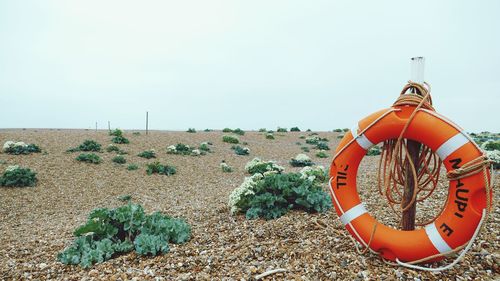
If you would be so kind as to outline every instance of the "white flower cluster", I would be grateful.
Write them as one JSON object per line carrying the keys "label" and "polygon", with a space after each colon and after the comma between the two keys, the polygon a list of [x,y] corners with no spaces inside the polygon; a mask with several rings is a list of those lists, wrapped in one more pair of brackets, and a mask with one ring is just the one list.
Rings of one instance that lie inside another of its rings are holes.
{"label": "white flower cluster", "polygon": [[22,142],[6,141],[3,146],[3,151],[5,151],[10,148],[15,147],[19,147],[19,146],[23,147],[27,147],[28,145],[26,143]]}
{"label": "white flower cluster", "polygon": [[322,166],[316,166],[312,167],[310,166],[306,166],[300,170],[300,173],[302,178],[306,178],[312,182],[316,180],[320,181],[321,183],[326,176],[326,172],[324,167]]}
{"label": "white flower cluster", "polygon": [[199,149],[195,149],[191,151],[191,155],[193,156],[197,156],[201,155],[201,151]]}
{"label": "white flower cluster", "polygon": [[319,136],[313,135],[315,136],[312,136],[306,137],[305,141],[307,142],[305,143],[312,144],[317,144],[320,140]]}
{"label": "white flower cluster", "polygon": [[499,166],[500,164],[500,152],[499,150],[496,150],[492,151],[486,151],[486,154],[489,159],[493,161],[495,166]]}
{"label": "white flower cluster", "polygon": [[246,163],[245,168],[246,172],[250,172],[255,166],[263,164],[267,164],[266,168],[267,172],[264,173],[280,173],[284,171],[284,167],[278,165],[273,161],[264,161],[259,158],[256,157],[250,161]]}
{"label": "white flower cluster", "polygon": [[311,160],[307,155],[303,154],[299,154],[294,158],[293,159],[300,162],[311,162]]}
{"label": "white flower cluster", "polygon": [[253,190],[259,181],[263,179],[264,175],[258,173],[249,177],[245,177],[244,182],[237,188],[233,190],[229,197],[229,201],[228,203],[232,214],[236,213],[241,210],[237,207],[238,202],[240,201],[242,196],[250,195],[255,194]]}
{"label": "white flower cluster", "polygon": [[177,152],[176,147],[175,145],[171,145],[167,147],[167,153],[175,153]]}
{"label": "white flower cluster", "polygon": [[6,169],[5,171],[8,172],[16,170],[20,168],[18,165],[9,165]]}

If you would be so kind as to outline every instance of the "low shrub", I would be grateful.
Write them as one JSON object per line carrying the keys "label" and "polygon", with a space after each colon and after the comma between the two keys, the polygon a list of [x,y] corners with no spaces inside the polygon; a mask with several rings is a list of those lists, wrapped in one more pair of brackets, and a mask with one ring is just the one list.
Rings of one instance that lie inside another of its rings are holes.
{"label": "low shrub", "polygon": [[224,162],[223,161],[220,165],[221,168],[223,172],[227,172],[228,173],[233,171],[233,168],[226,163]]}
{"label": "low shrub", "polygon": [[242,129],[238,128],[237,128],[233,130],[233,134],[234,133],[238,135],[244,135],[245,133]]}
{"label": "low shrub", "polygon": [[328,158],[328,154],[326,154],[324,150],[321,150],[317,152],[315,156],[319,158]]}
{"label": "low shrub", "polygon": [[351,129],[347,128],[343,128],[343,130],[342,128],[343,132],[347,132]]}
{"label": "low shrub", "polygon": [[116,198],[119,200],[125,202],[127,202],[131,201],[132,197],[130,194],[125,194],[127,195],[121,195]]}
{"label": "low shrub", "polygon": [[342,134],[341,134],[337,136],[337,139],[341,139],[345,136]]}
{"label": "low shrub", "polygon": [[180,154],[187,155],[191,154],[192,149],[187,145],[180,143],[176,144],[178,145],[171,145],[167,147],[167,153],[172,154]]}
{"label": "low shrub", "polygon": [[126,159],[123,156],[119,155],[117,156],[116,156],[112,158],[112,162],[119,164],[124,164],[126,163]]}
{"label": "low shrub", "polygon": [[288,132],[286,128],[284,128],[278,127],[277,130],[277,132],[283,132],[281,133],[285,132]]}
{"label": "low shrub", "polygon": [[275,139],[274,134],[270,133],[267,133],[266,135],[266,139],[270,139],[274,140]]}
{"label": "low shrub", "polygon": [[302,145],[301,150],[305,152],[310,152],[310,151],[309,147],[305,146],[303,146]]}
{"label": "low shrub", "polygon": [[119,129],[116,129],[109,132],[110,137],[111,136],[121,136],[123,135],[123,131]]}
{"label": "low shrub", "polygon": [[129,144],[129,140],[123,136],[117,136],[113,137],[111,141],[114,143],[119,144]]}
{"label": "low shrub", "polygon": [[187,132],[190,133],[196,133],[196,132],[195,128],[188,128]]}
{"label": "low shrub", "polygon": [[314,181],[298,173],[279,174],[271,173],[265,174],[258,174],[245,178],[244,182],[230,194],[229,201],[229,206],[232,214],[240,213],[244,213],[247,219],[253,219],[261,217],[265,219],[275,219],[285,214],[292,209],[299,209],[311,212],[326,212],[332,205],[329,195]]}
{"label": "low shrub", "polygon": [[302,135],[298,137],[300,138],[298,139],[305,139],[306,137]]}
{"label": "low shrub", "polygon": [[246,147],[242,147],[238,145],[236,146],[232,146],[231,149],[233,149],[235,152],[235,154],[240,155],[249,155],[250,151],[250,149]]}
{"label": "low shrub", "polygon": [[257,157],[246,163],[245,168],[245,169],[248,173],[253,175],[257,173],[261,174],[270,173],[280,173],[284,171],[284,168],[278,165],[273,161],[264,161]]}
{"label": "low shrub", "polygon": [[290,130],[290,132],[300,132],[301,130],[297,127],[292,127]]}
{"label": "low shrub", "polygon": [[311,129],[307,129],[306,132],[311,132]]}
{"label": "low shrub", "polygon": [[328,173],[323,166],[316,166],[310,167],[312,166],[306,166],[300,170],[300,175],[301,173],[302,177],[307,178],[311,181],[313,181],[319,184],[327,182],[328,178]]}
{"label": "low shrub", "polygon": [[316,149],[323,150],[330,150],[330,148],[329,148],[327,143],[322,141],[318,142],[316,145]]}
{"label": "low shrub", "polygon": [[19,155],[23,154],[25,155],[33,153],[40,153],[41,151],[40,147],[35,144],[27,144],[23,142],[18,142],[8,141],[4,143],[3,148],[3,152],[6,153],[15,155]]}
{"label": "low shrub", "polygon": [[300,167],[311,166],[314,164],[308,156],[304,154],[298,154],[297,156],[291,159],[290,164],[294,167]]}
{"label": "low shrub", "polygon": [[155,158],[156,158],[156,154],[154,149],[151,149],[143,151],[142,152],[137,155],[137,156],[148,159]]}
{"label": "low shrub", "polygon": [[84,140],[84,142],[78,146],[74,148],[71,148],[66,151],[71,152],[75,152],[79,151],[90,152],[88,151],[100,152],[101,150],[101,144],[100,144],[93,140]]}
{"label": "low shrub", "polygon": [[107,148],[106,146],[106,151],[109,152],[119,152],[120,150],[120,148],[118,146],[111,144],[110,145],[109,144]]}
{"label": "low shrub", "polygon": [[159,162],[152,162],[154,163],[147,164],[146,171],[147,174],[150,175],[157,173],[157,174],[161,174],[169,176],[172,175],[176,174],[176,168],[173,166],[168,165],[164,165]]}
{"label": "low shrub", "polygon": [[132,170],[136,170],[140,167],[136,164],[130,164],[127,166],[127,170],[132,171]]}
{"label": "low shrub", "polygon": [[132,133],[134,136],[138,136],[142,134],[139,132],[134,132]]}
{"label": "low shrub", "polygon": [[201,151],[208,152],[212,151],[211,150],[209,146],[212,144],[208,142],[202,142],[198,148]]}
{"label": "low shrub", "polygon": [[205,132],[211,132],[214,130],[208,128],[203,131]]}
{"label": "low shrub", "polygon": [[35,186],[37,181],[36,173],[27,168],[20,167],[16,165],[14,166],[8,166],[5,171],[0,177],[0,186],[11,187],[22,187]]}
{"label": "low shrub", "polygon": [[266,132],[266,128],[261,128],[257,131],[262,132]]}
{"label": "low shrub", "polygon": [[334,128],[333,132],[338,132],[339,133],[343,132],[343,130],[339,128],[335,129]]}
{"label": "low shrub", "polygon": [[366,155],[369,156],[374,156],[379,155],[381,154],[381,150],[380,147],[375,145],[376,146],[371,147],[367,152]]}
{"label": "low shrub", "polygon": [[102,160],[99,156],[94,153],[82,153],[76,157],[76,160],[81,162],[85,162],[94,164],[98,164],[102,162]]}
{"label": "low shrub", "polygon": [[239,138],[235,136],[228,135],[224,135],[222,140],[227,143],[238,144],[239,142]]}
{"label": "low shrub", "polygon": [[489,151],[500,150],[500,140],[494,141],[492,139],[481,144],[481,148],[487,151]]}
{"label": "low shrub", "polygon": [[74,232],[75,239],[72,244],[57,255],[57,259],[64,264],[78,265],[87,268],[94,264],[103,262],[117,255],[129,252],[133,250],[140,255],[150,255],[154,256],[169,252],[168,243],[183,244],[191,238],[191,227],[184,219],[172,218],[158,212],[153,213],[149,215],[145,213],[143,206],[130,203],[115,209],[100,208],[93,210],[88,217],[87,222],[77,228]]}
{"label": "low shrub", "polygon": [[222,131],[222,132],[227,133],[231,133],[232,131],[232,129],[228,128],[224,128]]}

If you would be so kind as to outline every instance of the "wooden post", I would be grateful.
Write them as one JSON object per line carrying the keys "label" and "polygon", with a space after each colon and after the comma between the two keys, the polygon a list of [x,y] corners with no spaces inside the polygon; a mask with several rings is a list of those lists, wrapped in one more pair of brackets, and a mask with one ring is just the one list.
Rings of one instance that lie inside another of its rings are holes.
{"label": "wooden post", "polygon": [[[411,169],[410,162],[405,164],[406,173],[405,186],[402,201],[402,208],[406,208],[411,201],[415,190],[415,185],[419,183],[414,182],[413,174]],[[411,60],[411,81],[418,83],[423,84],[424,80],[424,67],[425,59],[422,57],[413,57]],[[415,228],[416,202],[414,202],[407,210],[403,212],[401,226],[402,224],[402,230],[414,230]],[[418,162],[421,145],[419,142],[411,140],[407,140],[408,153],[408,157],[413,163],[418,174]]]}
{"label": "wooden post", "polygon": [[111,131],[110,122],[109,120],[108,123],[108,131]]}
{"label": "wooden post", "polygon": [[97,132],[98,124],[96,120],[95,125],[95,132]]}
{"label": "wooden post", "polygon": [[146,113],[146,135],[148,135],[148,110]]}

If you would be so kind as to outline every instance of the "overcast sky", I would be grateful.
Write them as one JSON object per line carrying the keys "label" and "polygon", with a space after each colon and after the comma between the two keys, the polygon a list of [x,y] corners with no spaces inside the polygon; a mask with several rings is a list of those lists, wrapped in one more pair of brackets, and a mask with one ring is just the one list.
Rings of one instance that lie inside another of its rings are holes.
{"label": "overcast sky", "polygon": [[469,131],[500,131],[498,116],[500,105],[500,1],[234,1],[12,1],[0,1],[0,128],[92,128],[98,122],[100,128],[107,128],[107,121],[121,129],[144,128],[145,111],[150,112],[150,129],[177,130],[234,127],[254,129],[298,126],[302,129],[329,130],[340,127],[349,127],[368,114],[391,105],[410,76],[410,56],[426,57],[425,79],[432,85],[434,103],[437,110]]}

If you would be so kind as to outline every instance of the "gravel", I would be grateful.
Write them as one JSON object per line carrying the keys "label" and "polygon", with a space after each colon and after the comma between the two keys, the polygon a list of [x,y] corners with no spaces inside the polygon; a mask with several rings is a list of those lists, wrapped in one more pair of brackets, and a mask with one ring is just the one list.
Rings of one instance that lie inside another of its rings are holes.
{"label": "gravel", "polygon": [[[38,182],[35,188],[0,188],[0,280],[207,280],[247,280],[271,270],[277,271],[262,280],[282,279],[305,280],[436,280],[495,280],[500,278],[499,258],[499,208],[495,207],[493,212],[474,245],[463,261],[450,270],[438,273],[416,271],[385,264],[378,256],[370,254],[359,255],[333,209],[324,214],[309,214],[295,210],[276,220],[247,220],[242,216],[230,216],[227,204],[229,193],[241,183],[245,175],[244,164],[255,156],[265,160],[275,160],[289,171],[299,171],[289,165],[288,161],[303,150],[296,143],[304,132],[275,133],[275,140],[265,139],[265,133],[249,132],[238,138],[250,148],[250,156],[237,156],[231,149],[231,144],[223,143],[221,131],[195,133],[154,131],[147,135],[132,135],[132,131],[124,132],[131,144],[117,145],[128,152],[126,165],[120,165],[110,162],[115,153],[100,152],[104,162],[98,165],[75,162],[76,153],[65,153],[68,148],[77,146],[86,139],[95,139],[105,147],[111,143],[111,137],[104,131],[40,129],[0,130],[0,143],[10,140],[39,144],[44,153],[16,156],[0,153],[0,172],[10,165],[26,166],[37,172]],[[192,239],[184,245],[172,245],[169,254],[155,257],[144,257],[131,253],[119,256],[87,269],[76,266],[68,266],[57,262],[56,255],[72,242],[72,231],[84,221],[91,210],[98,207],[116,207],[123,203],[116,198],[125,194],[131,194],[133,202],[142,204],[148,212],[161,211],[170,215],[184,217],[193,227]],[[376,172],[378,157],[365,157],[358,173],[358,187],[370,213],[385,223],[397,226],[397,219],[376,194]],[[181,142],[196,147],[203,141],[213,142],[212,153],[198,157],[166,154],[166,146]],[[443,204],[448,188],[443,184],[430,201],[418,207],[419,220],[426,220]],[[146,176],[145,165],[154,161],[177,166],[177,174],[170,176],[156,175]],[[329,167],[332,156],[324,159],[317,158],[311,145],[310,156],[315,163]],[[147,149],[156,149],[157,159],[144,159],[135,155]],[[337,133],[320,133],[319,137],[328,137],[331,149],[338,145]],[[220,167],[222,159],[235,169],[233,173],[223,173]],[[125,166],[135,162],[141,168],[129,172]],[[496,173],[496,183],[500,177]],[[441,262],[432,266],[445,264]]]}

